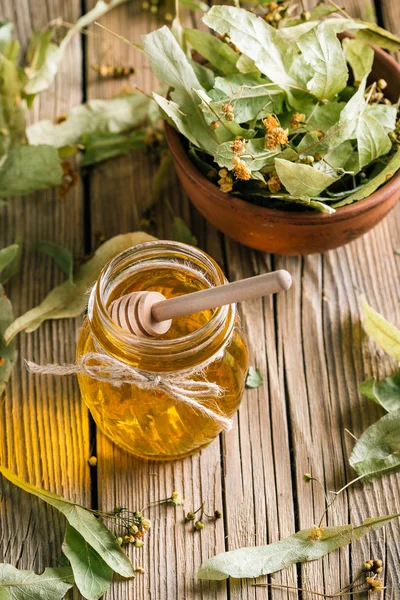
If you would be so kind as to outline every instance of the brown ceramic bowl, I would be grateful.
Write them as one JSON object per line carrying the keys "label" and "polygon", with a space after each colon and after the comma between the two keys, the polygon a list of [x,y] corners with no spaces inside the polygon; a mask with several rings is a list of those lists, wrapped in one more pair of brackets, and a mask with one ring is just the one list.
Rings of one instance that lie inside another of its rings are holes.
{"label": "brown ceramic bowl", "polygon": [[[343,245],[361,236],[382,220],[395,205],[400,198],[400,171],[378,190],[368,197],[358,202],[340,208],[333,214],[297,212],[277,210],[255,205],[232,195],[221,192],[218,187],[206,178],[189,159],[179,133],[166,123],[165,128],[167,141],[174,158],[177,173],[184,190],[199,212],[217,228],[235,240],[247,246],[267,252],[290,255],[309,254],[323,252]],[[387,95],[394,103],[400,95],[400,65],[384,51],[375,48],[375,57],[372,75],[376,79],[383,78],[388,82]]]}

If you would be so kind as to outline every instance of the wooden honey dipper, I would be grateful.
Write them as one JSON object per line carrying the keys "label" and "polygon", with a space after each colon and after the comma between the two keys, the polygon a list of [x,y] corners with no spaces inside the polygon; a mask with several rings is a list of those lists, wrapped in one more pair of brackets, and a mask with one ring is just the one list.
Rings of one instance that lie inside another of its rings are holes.
{"label": "wooden honey dipper", "polygon": [[179,317],[257,297],[265,296],[289,289],[292,282],[291,275],[284,269],[266,274],[260,275],[219,286],[168,299],[158,292],[148,291],[132,292],[121,297],[111,303],[109,310],[112,319],[122,328],[141,337],[155,337],[165,334],[170,328],[172,319]]}

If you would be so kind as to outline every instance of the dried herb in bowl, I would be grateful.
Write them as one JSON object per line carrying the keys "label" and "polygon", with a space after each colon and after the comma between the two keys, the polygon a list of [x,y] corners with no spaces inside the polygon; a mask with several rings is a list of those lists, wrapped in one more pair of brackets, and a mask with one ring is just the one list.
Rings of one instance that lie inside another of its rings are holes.
{"label": "dried herb in bowl", "polygon": [[[267,12],[258,15],[244,9],[230,6],[213,6],[202,19],[217,35],[194,29],[181,29],[177,23],[172,32],[165,26],[143,37],[143,45],[157,77],[171,88],[169,98],[153,94],[166,119],[187,139],[189,155],[198,168],[224,192],[236,195],[255,204],[288,210],[314,210],[331,213],[342,206],[369,196],[400,168],[398,105],[393,97],[387,98],[387,82],[381,78],[370,82],[374,52],[369,43],[391,50],[400,49],[400,39],[373,24],[361,22],[340,14],[324,16],[333,9],[319,5],[314,13],[303,15],[303,20],[286,12],[272,24]],[[338,34],[345,31],[355,32],[356,38],[339,39]],[[193,60],[194,52],[205,59],[200,63]]]}

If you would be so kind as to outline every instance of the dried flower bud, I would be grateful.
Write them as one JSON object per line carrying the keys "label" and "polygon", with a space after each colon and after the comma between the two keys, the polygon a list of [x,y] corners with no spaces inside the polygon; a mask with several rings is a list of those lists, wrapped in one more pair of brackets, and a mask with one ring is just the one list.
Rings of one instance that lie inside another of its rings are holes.
{"label": "dried flower bud", "polygon": [[178,506],[183,504],[183,498],[180,492],[176,491],[173,491],[169,500],[169,502],[175,506]]}
{"label": "dried flower bud", "polygon": [[213,130],[219,129],[218,128],[220,125],[221,124],[217,121],[212,121],[210,125]]}
{"label": "dried flower bud", "polygon": [[227,103],[222,106],[222,111],[225,113],[232,113],[233,111],[233,106],[229,103]]}
{"label": "dried flower bud", "polygon": [[185,517],[186,521],[193,521],[195,518],[195,514],[192,512],[188,512]]}
{"label": "dried flower bud", "polygon": [[217,510],[214,511],[214,516],[217,520],[218,519],[222,518],[223,514],[222,515],[222,511],[221,511],[217,509]]}
{"label": "dried flower bud", "polygon": [[128,543],[131,541],[132,536],[130,535],[125,535],[123,538],[123,542]]}
{"label": "dried flower bud", "polygon": [[145,569],[141,566],[137,566],[139,567],[136,567],[135,571],[140,574],[144,574],[145,573]]}
{"label": "dried flower bud", "polygon": [[385,79],[382,78],[377,81],[377,86],[378,86],[380,90],[384,90],[387,86],[388,85]]}
{"label": "dried flower bud", "polygon": [[312,155],[307,155],[305,158],[305,162],[308,164],[313,164],[315,159],[314,158]]}
{"label": "dried flower bud", "polygon": [[129,530],[131,534],[136,535],[139,531],[139,529],[137,525],[133,525],[129,527]]}
{"label": "dried flower bud", "polygon": [[234,120],[234,116],[232,112],[227,112],[225,115],[226,120],[228,121],[232,121]]}
{"label": "dried flower bud", "polygon": [[123,508],[124,507],[122,507],[118,505],[114,507],[113,511],[115,515],[120,514],[122,512]]}
{"label": "dried flower bud", "polygon": [[311,482],[313,478],[311,474],[309,473],[305,473],[303,476],[303,480],[307,483]]}
{"label": "dried flower bud", "polygon": [[134,546],[137,548],[142,548],[144,546],[144,542],[140,540],[137,540],[137,539],[133,541]]}
{"label": "dried flower bud", "polygon": [[93,467],[97,466],[97,457],[93,456],[91,456],[88,460],[88,462],[89,466]]}
{"label": "dried flower bud", "polygon": [[303,11],[300,16],[302,21],[309,21],[311,17],[311,15],[309,11]]}
{"label": "dried flower bud", "polygon": [[116,540],[117,544],[120,546],[122,545],[123,541],[124,541],[122,537],[117,537]]}
{"label": "dried flower bud", "polygon": [[197,530],[202,530],[204,528],[204,524],[201,520],[197,520],[199,521],[196,521],[194,525]]}

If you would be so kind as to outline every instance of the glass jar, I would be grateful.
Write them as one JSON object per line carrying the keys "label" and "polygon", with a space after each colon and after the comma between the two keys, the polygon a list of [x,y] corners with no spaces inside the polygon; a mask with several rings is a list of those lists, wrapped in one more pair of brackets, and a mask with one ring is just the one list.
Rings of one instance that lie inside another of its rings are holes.
{"label": "glass jar", "polygon": [[[246,347],[242,337],[236,306],[230,305],[173,320],[170,330],[160,338],[140,338],[121,328],[111,319],[108,308],[113,301],[125,294],[135,291],[158,291],[168,298],[227,283],[225,276],[214,260],[197,248],[172,241],[152,241],[134,247],[118,255],[103,270],[91,293],[87,316],[80,332],[77,350],[77,361],[89,353],[100,352],[117,359],[118,363],[161,377],[187,378],[215,383],[220,387],[220,394],[196,400],[220,415],[231,417],[238,408],[242,397],[248,364]],[[117,444],[138,457],[157,460],[167,460],[185,457],[204,448],[220,433],[222,426],[215,419],[158,388],[145,390],[131,383],[115,384],[93,378],[81,372],[78,377],[82,396],[99,428]]]}

